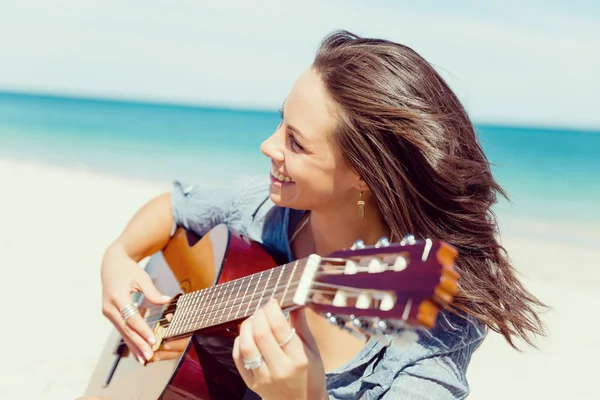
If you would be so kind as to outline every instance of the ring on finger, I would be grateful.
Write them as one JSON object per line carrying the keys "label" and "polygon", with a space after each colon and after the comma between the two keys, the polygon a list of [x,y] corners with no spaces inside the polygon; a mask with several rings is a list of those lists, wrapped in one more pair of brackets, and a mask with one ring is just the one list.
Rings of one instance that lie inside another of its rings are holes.
{"label": "ring on finger", "polygon": [[291,332],[290,333],[283,341],[279,343],[279,346],[282,348],[290,342],[293,338],[296,332],[295,328],[292,328]]}
{"label": "ring on finger", "polygon": [[250,360],[248,360],[244,358],[242,358],[244,365],[244,366],[247,370],[251,370],[259,368],[264,362],[264,360],[263,356],[259,354],[258,356]]}
{"label": "ring on finger", "polygon": [[126,305],[120,310],[120,312],[122,317],[124,321],[126,321],[132,316],[140,312],[136,303],[130,303]]}

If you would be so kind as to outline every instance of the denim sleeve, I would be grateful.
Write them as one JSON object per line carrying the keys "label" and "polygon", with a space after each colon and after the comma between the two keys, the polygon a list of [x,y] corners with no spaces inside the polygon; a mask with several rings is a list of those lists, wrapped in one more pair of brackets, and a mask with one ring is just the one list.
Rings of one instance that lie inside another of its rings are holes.
{"label": "denim sleeve", "polygon": [[174,181],[174,187],[171,193],[171,209],[175,226],[181,226],[192,231],[201,236],[205,235],[208,231],[217,225],[223,223],[233,228],[244,231],[247,224],[260,201],[268,196],[268,188],[263,179],[253,178],[241,178],[219,185],[185,185],[178,181]]}
{"label": "denim sleeve", "polygon": [[226,222],[228,216],[232,209],[235,195],[235,191],[224,187],[216,187],[201,185],[193,185],[189,186],[185,185],[179,181],[175,181],[173,189],[171,193],[171,208],[174,220],[174,225],[181,226],[193,231],[201,236],[205,235],[211,228],[221,223]]}
{"label": "denim sleeve", "polygon": [[413,365],[406,367],[402,371],[393,381],[389,390],[379,397],[382,400],[402,399],[411,400],[454,400],[466,398],[469,393],[468,386],[462,372],[456,365],[452,359],[451,355],[439,356],[423,359]]}
{"label": "denim sleeve", "polygon": [[473,318],[453,314],[443,310],[439,315],[437,324],[433,329],[421,331],[417,342],[398,348],[377,343],[371,339],[355,359],[346,366],[328,374],[327,388],[330,399],[341,400],[359,399],[364,400],[390,400],[395,399],[418,400],[453,400],[466,398],[470,392],[466,376],[466,371],[472,355],[482,342],[486,334],[486,328]]}

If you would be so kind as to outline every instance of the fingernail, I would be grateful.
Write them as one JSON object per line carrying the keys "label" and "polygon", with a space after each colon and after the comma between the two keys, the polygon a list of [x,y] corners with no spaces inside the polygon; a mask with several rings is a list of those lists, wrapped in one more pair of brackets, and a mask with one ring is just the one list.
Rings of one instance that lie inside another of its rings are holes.
{"label": "fingernail", "polygon": [[165,295],[162,296],[164,301],[168,301],[171,300],[171,296]]}
{"label": "fingernail", "polygon": [[148,338],[148,342],[150,345],[154,345],[156,342],[156,341],[153,337],[149,337],[151,338]]}
{"label": "fingernail", "polygon": [[150,360],[152,356],[149,352],[144,352],[144,355],[147,360]]}
{"label": "fingernail", "polygon": [[139,362],[141,365],[145,365],[145,362],[141,356],[138,356],[137,358]]}

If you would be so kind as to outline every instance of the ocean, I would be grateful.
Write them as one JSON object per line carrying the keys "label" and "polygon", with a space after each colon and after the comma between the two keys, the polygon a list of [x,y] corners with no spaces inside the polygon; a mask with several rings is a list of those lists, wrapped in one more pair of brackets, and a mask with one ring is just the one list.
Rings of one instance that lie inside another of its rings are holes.
{"label": "ocean", "polygon": [[[109,100],[87,99],[0,92],[0,157],[34,161],[39,163],[85,169],[105,174],[161,182],[170,182],[177,179],[187,183],[212,183],[245,175],[267,174],[271,163],[259,150],[260,143],[271,134],[279,122],[279,111],[256,111]],[[589,131],[476,124],[476,130],[498,180],[508,193],[513,203],[502,201],[496,208],[499,214],[528,219],[596,224],[600,219],[600,131]]]}

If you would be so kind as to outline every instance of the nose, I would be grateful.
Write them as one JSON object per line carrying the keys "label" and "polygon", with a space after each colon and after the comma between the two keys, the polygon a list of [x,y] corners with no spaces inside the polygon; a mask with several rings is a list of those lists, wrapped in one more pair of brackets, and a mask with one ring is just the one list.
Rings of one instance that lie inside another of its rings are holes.
{"label": "nose", "polygon": [[262,143],[260,147],[262,153],[276,162],[281,163],[284,161],[284,142],[282,133],[281,124],[276,131],[268,138],[264,141]]}

